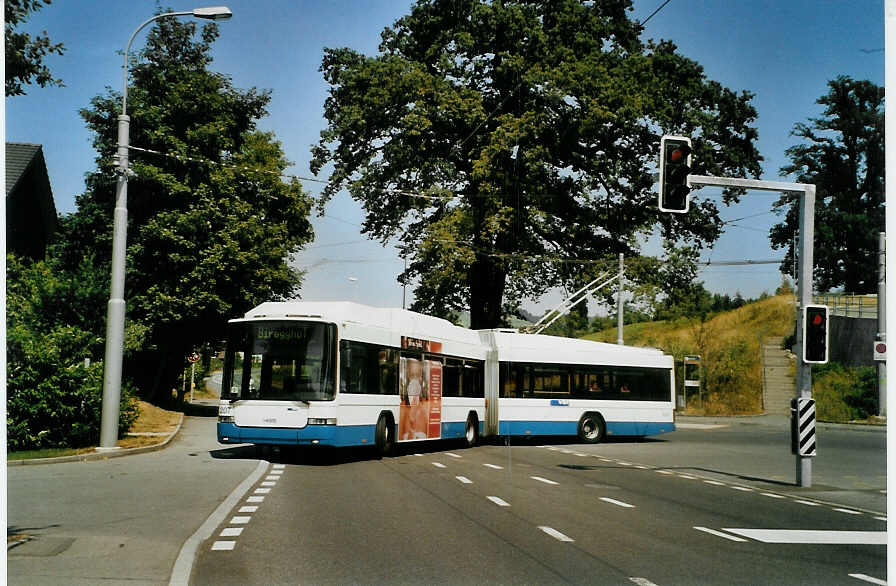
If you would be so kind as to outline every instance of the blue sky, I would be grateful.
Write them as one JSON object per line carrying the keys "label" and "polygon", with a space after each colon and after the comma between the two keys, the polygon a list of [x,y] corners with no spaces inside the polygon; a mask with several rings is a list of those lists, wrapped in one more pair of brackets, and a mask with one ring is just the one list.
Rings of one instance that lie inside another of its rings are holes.
{"label": "blue sky", "polygon": [[[884,84],[884,24],[882,0],[672,0],[646,24],[645,38],[674,40],[681,53],[703,64],[707,76],[736,91],[749,90],[758,111],[759,151],[764,157],[762,179],[780,180],[778,170],[788,162],[783,151],[796,140],[789,134],[794,124],[822,114],[815,101],[827,91],[827,82],[840,74]],[[374,55],[382,30],[408,11],[412,2],[396,0],[216,0],[231,7],[235,17],[220,24],[220,37],[214,47],[214,69],[230,75],[237,88],[259,87],[273,90],[268,117],[259,122],[262,129],[275,131],[294,167],[289,172],[308,178],[310,151],[324,125],[322,106],[328,90],[318,70],[323,48],[345,46]],[[6,140],[42,144],[59,213],[75,211],[75,196],[84,190],[84,174],[95,167],[91,138],[77,112],[108,87],[121,91],[121,51],[132,31],[155,12],[156,1],[58,0],[34,15],[24,30],[46,30],[52,40],[66,44],[66,54],[46,60],[55,76],[63,78],[65,88],[28,88],[28,95],[6,99]],[[362,210],[343,194],[327,205],[325,217],[314,219],[316,239],[295,261],[308,270],[301,297],[310,300],[356,299],[378,306],[401,306],[402,290],[395,278],[404,266],[393,247],[367,241],[359,232]],[[778,219],[768,213],[778,194],[752,192],[739,204],[723,210],[723,219],[750,217],[730,226],[714,248],[705,254],[712,260],[772,259],[784,255],[768,247],[768,230]],[[746,267],[708,267],[699,276],[711,291],[753,297],[776,288],[782,279],[775,264]],[[662,4],[663,0],[635,0],[633,17],[643,20]],[[537,311],[552,306],[561,298],[558,292],[524,306]],[[216,2],[193,4],[166,2],[173,10],[187,10]],[[719,198],[718,189],[706,188],[695,194],[701,198]],[[304,188],[313,194],[320,193],[321,185],[307,181]],[[133,44],[142,47],[145,30]]]}

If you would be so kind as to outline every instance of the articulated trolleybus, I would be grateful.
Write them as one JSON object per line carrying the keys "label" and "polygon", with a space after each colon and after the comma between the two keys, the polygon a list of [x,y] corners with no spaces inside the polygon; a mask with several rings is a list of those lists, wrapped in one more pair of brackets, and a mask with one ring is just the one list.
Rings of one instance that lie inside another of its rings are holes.
{"label": "articulated trolleybus", "polygon": [[473,331],[444,320],[401,309],[376,308],[349,302],[292,302],[266,302],[229,324],[217,433],[219,442],[283,445],[375,446],[381,454],[389,453],[396,443],[457,438],[472,446],[483,436],[577,435],[582,442],[597,443],[609,435],[644,436],[673,431],[673,358],[656,350],[497,329]]}

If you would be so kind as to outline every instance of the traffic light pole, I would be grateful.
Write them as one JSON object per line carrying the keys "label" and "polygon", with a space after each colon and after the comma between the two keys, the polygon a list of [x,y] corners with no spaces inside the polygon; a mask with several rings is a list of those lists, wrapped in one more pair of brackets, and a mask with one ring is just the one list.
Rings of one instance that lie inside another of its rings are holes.
{"label": "traffic light pole", "polygon": [[[815,185],[735,178],[689,175],[688,181],[692,187],[714,186],[778,192],[801,193],[799,214],[800,222],[798,256],[799,262],[798,295],[800,306],[796,313],[796,346],[794,350],[797,357],[796,388],[796,398],[811,399],[811,365],[804,361],[802,348],[804,343],[801,322],[802,308],[811,305],[814,262],[814,213],[816,190]],[[812,483],[812,458],[796,454],[796,484],[802,487],[810,487]]]}

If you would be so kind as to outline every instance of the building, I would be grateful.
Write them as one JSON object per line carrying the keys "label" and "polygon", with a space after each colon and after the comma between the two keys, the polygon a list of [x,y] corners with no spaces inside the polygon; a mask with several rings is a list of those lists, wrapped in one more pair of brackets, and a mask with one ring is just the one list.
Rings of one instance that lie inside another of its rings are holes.
{"label": "building", "polygon": [[7,252],[37,260],[44,258],[47,245],[57,226],[57,214],[53,198],[47,169],[41,145],[34,144],[6,142],[6,232]]}

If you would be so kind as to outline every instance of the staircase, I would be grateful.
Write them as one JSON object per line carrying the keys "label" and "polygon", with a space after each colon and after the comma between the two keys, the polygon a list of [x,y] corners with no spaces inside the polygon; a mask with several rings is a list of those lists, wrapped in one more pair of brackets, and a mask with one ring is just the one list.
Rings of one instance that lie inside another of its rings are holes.
{"label": "staircase", "polygon": [[795,381],[788,352],[781,347],[783,341],[783,337],[772,337],[764,340],[762,347],[763,384],[763,404],[765,413],[775,415],[790,415],[790,401],[795,395]]}

